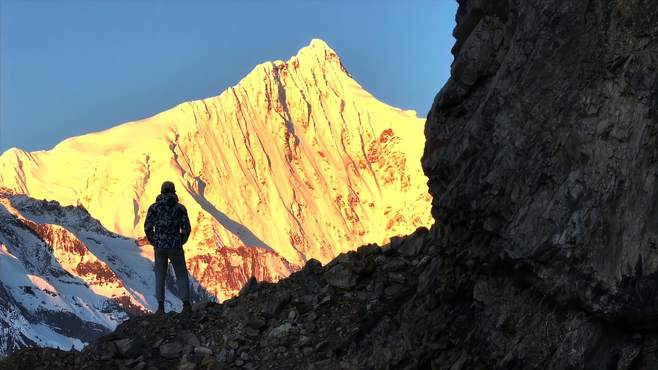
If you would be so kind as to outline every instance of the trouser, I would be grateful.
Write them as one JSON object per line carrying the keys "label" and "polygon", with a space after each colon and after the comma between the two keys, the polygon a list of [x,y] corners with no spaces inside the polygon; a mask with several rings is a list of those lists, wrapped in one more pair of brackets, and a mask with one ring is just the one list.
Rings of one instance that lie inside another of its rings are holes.
{"label": "trouser", "polygon": [[171,261],[176,277],[180,298],[184,302],[189,302],[189,286],[188,271],[186,267],[183,248],[155,248],[155,259],[154,264],[156,284],[155,283],[156,293],[156,297],[159,303],[160,302],[164,301],[165,282],[168,269],[168,261]]}

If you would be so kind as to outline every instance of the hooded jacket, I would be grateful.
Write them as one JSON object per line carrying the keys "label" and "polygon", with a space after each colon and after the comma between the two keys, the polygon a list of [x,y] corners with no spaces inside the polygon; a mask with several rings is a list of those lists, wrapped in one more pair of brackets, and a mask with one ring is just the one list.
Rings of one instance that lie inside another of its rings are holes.
{"label": "hooded jacket", "polygon": [[186,209],[184,206],[178,203],[178,198],[175,193],[162,193],[156,198],[156,202],[149,207],[144,225],[144,231],[149,242],[156,248],[181,248],[188,240],[191,228]]}

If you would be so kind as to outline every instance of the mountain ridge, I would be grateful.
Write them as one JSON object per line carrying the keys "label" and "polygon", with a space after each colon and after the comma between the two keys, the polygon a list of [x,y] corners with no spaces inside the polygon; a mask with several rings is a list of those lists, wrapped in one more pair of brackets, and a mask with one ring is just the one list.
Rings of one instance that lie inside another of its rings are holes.
{"label": "mountain ridge", "polygon": [[[150,264],[154,253],[144,239],[142,227],[147,207],[154,201],[163,180],[175,181],[181,203],[187,207],[193,230],[185,249],[188,269],[198,288],[222,301],[236,295],[249,278],[274,282],[301,268],[311,258],[324,262],[360,243],[379,242],[430,223],[430,199],[420,165],[423,122],[412,112],[390,107],[374,98],[351,78],[336,53],[318,39],[287,61],[263,62],[237,84],[217,96],[179,104],[157,115],[90,134],[69,138],[47,151],[26,152],[13,148],[0,155],[0,185],[12,191],[11,200],[24,193],[30,199],[48,199],[58,202],[48,209],[55,214],[70,206],[85,210],[88,217],[98,220],[100,227],[124,239],[125,245],[143,261],[139,274],[151,280]],[[117,272],[117,267],[95,253],[95,243],[75,236],[69,228],[53,225],[40,237],[44,244],[71,244],[66,249],[55,249],[53,258],[67,261],[87,284]],[[138,297],[151,294],[149,284],[124,292],[124,275],[115,274],[113,287],[106,286],[100,296],[120,295],[143,311],[153,310],[153,300]],[[19,247],[0,232],[0,242],[11,248]],[[67,241],[52,239],[51,235],[67,234]],[[119,320],[114,320],[102,330],[110,330]],[[116,315],[126,315],[119,308]]]}
{"label": "mountain ridge", "polygon": [[[39,198],[56,199],[64,204],[82,204],[109,229],[127,237],[139,238],[145,210],[157,192],[159,182],[173,178],[182,192],[181,200],[190,210],[193,224],[215,233],[221,240],[220,245],[256,244],[272,246],[293,265],[301,265],[309,256],[326,261],[355,240],[380,242],[393,235],[405,233],[431,221],[427,213],[429,200],[418,160],[406,158],[420,158],[421,135],[411,125],[423,125],[413,112],[391,108],[377,100],[349,76],[336,53],[322,41],[316,39],[289,60],[261,64],[237,84],[218,96],[180,104],[150,118],[124,124],[99,132],[66,139],[50,150],[28,153],[15,149],[0,155],[0,184]],[[278,224],[249,224],[264,217],[275,219],[287,213],[287,219]],[[126,179],[117,175],[117,165],[128,166]],[[198,244],[200,230],[194,227],[191,241]],[[385,222],[376,222],[381,214],[387,214]],[[110,199],[114,205],[109,208],[102,203]],[[323,219],[316,217],[317,213],[327,213]],[[286,173],[285,179],[274,172]]]}

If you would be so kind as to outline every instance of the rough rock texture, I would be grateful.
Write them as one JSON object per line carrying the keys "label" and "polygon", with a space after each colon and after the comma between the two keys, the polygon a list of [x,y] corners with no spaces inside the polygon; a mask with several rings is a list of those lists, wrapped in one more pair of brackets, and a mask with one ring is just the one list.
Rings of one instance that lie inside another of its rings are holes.
{"label": "rough rock texture", "polygon": [[[370,369],[427,367],[431,365],[431,352],[448,347],[451,343],[434,330],[446,327],[446,313],[438,305],[440,300],[431,292],[436,284],[441,263],[440,250],[434,243],[427,229],[422,228],[406,239],[397,239],[384,248],[368,244],[353,252],[341,255],[325,266],[311,259],[302,270],[276,284],[251,282],[241,295],[222,304],[208,303],[195,305],[191,314],[168,313],[163,316],[148,315],[126,321],[113,333],[101,338],[80,352],[68,352],[33,348],[20,351],[0,364],[0,369],[67,369],[123,369],[169,368],[204,369]],[[353,277],[353,283],[340,288],[331,282],[335,270]],[[418,246],[416,254],[401,253],[409,243]]]}
{"label": "rough rock texture", "polygon": [[457,258],[452,263],[470,270],[460,281],[464,283],[462,293],[473,308],[471,334],[463,347],[466,368],[480,364],[488,368],[547,368],[638,369],[657,368],[655,348],[657,336],[636,334],[658,329],[658,297],[655,293],[658,256],[656,247],[658,228],[658,117],[658,7],[651,1],[460,1],[452,77],[436,98],[426,126],[427,141],[423,163],[434,199],[432,212],[440,227],[440,243],[448,255],[469,255],[466,266]]}
{"label": "rough rock texture", "polygon": [[[421,229],[407,238],[394,238],[383,248],[371,245],[339,256],[324,267],[311,259],[302,270],[277,284],[250,283],[240,296],[221,305],[200,307],[188,317],[170,315],[161,320],[151,316],[127,321],[112,336],[89,347],[82,354],[34,350],[23,351],[0,366],[33,368],[41,357],[51,356],[52,369],[75,365],[82,368],[254,368],[365,369],[653,369],[658,367],[658,303],[655,292],[658,264],[655,247],[657,192],[656,178],[658,81],[658,7],[648,0],[612,1],[503,0],[494,2],[462,0],[459,9],[452,77],[437,97],[426,126],[427,142],[422,164],[428,176],[436,225],[429,231]],[[148,346],[140,354],[122,355],[116,343],[126,338],[144,341]],[[185,340],[186,330],[199,339],[198,347]],[[163,355],[163,351],[182,354],[172,360]]]}

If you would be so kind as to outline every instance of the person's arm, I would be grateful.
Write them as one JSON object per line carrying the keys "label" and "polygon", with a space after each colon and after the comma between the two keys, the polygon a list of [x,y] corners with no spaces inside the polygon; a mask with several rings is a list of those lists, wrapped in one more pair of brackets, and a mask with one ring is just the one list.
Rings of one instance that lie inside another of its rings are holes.
{"label": "person's arm", "polygon": [[155,228],[155,215],[154,207],[150,206],[147,212],[147,214],[144,225],[144,231],[147,239],[152,246],[153,242],[155,233],[154,227]]}
{"label": "person's arm", "polygon": [[185,244],[187,241],[191,232],[191,227],[186,208],[185,207],[181,205],[181,211],[182,209],[181,216],[181,244]]}

